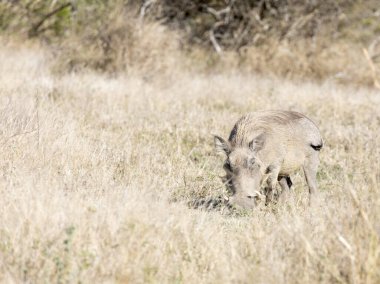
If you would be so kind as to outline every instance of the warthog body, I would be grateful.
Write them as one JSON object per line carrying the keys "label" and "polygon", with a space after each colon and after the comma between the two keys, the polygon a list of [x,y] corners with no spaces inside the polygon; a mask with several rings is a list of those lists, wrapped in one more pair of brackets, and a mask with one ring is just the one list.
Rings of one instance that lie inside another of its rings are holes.
{"label": "warthog body", "polygon": [[310,196],[317,190],[316,174],[319,163],[319,151],[323,145],[322,138],[317,126],[311,120],[301,113],[290,111],[261,111],[248,114],[239,119],[233,128],[227,141],[218,136],[214,137],[216,149],[224,153],[227,158],[224,164],[224,168],[226,172],[226,184],[232,193],[229,202],[245,208],[250,208],[254,206],[262,185],[267,182],[266,193],[266,204],[272,200],[278,183],[284,191],[290,190],[291,184],[290,174],[302,167],[308,184]]}

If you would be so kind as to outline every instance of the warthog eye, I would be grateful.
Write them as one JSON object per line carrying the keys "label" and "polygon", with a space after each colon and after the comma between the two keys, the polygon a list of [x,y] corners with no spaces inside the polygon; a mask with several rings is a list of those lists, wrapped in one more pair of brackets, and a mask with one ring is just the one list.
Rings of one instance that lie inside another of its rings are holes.
{"label": "warthog eye", "polygon": [[250,167],[254,165],[255,165],[256,160],[254,159],[256,158],[250,158],[248,161],[248,166],[250,166]]}

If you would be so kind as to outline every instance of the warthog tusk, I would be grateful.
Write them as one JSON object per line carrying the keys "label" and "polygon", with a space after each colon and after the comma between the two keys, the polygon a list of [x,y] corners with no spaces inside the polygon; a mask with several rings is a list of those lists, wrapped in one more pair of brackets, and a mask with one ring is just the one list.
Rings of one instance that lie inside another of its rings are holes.
{"label": "warthog tusk", "polygon": [[261,192],[257,191],[255,191],[256,196],[260,198],[260,199],[264,196]]}

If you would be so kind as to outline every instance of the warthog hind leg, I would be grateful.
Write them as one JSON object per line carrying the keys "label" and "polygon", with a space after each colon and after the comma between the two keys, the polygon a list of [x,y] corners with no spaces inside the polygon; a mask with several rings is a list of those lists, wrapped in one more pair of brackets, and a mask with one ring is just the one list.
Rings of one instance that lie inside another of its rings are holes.
{"label": "warthog hind leg", "polygon": [[279,176],[278,179],[278,181],[281,187],[282,191],[282,192],[287,191],[289,191],[290,190],[293,183],[292,182],[289,176]]}
{"label": "warthog hind leg", "polygon": [[281,192],[278,197],[278,199],[285,200],[286,200],[287,196],[291,190],[292,182],[289,176],[280,176],[278,177],[278,181],[279,183],[281,188]]}

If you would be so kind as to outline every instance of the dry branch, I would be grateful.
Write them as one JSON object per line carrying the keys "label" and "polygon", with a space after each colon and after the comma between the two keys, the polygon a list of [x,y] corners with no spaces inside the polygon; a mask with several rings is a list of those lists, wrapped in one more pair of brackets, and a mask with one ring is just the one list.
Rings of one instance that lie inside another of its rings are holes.
{"label": "dry branch", "polygon": [[373,85],[377,88],[380,89],[380,83],[377,77],[377,72],[376,67],[367,49],[365,48],[363,48],[363,52],[366,59],[371,70],[372,77],[373,81]]}
{"label": "dry branch", "polygon": [[41,31],[40,28],[44,23],[47,20],[53,16],[66,8],[70,7],[73,8],[73,4],[70,2],[63,4],[47,14],[42,17],[42,19],[32,26],[28,33],[29,37],[34,37],[38,35]]}

